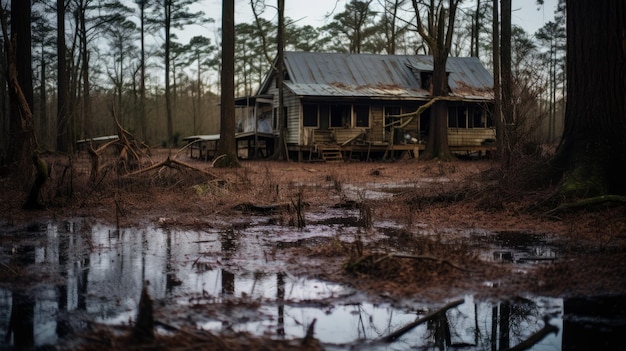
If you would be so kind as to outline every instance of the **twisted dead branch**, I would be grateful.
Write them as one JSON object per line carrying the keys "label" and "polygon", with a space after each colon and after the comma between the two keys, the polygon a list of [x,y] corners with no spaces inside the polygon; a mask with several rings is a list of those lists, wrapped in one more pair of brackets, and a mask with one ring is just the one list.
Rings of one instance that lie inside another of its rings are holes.
{"label": "twisted dead branch", "polygon": [[166,167],[179,170],[183,169],[187,169],[195,171],[208,176],[214,179],[218,177],[212,173],[198,168],[184,162],[175,159],[168,156],[165,160],[142,169],[124,175],[124,177],[131,177],[157,169],[161,168]]}

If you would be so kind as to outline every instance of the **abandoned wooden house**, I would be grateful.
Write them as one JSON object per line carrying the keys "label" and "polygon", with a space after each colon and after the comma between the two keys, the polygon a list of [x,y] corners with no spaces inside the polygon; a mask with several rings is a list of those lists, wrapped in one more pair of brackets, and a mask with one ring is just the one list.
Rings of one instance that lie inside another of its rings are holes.
{"label": "abandoned wooden house", "polygon": [[[286,52],[284,82],[284,121],[287,133],[284,142],[292,159],[303,160],[327,160],[411,157],[418,157],[420,151],[424,150],[430,122],[430,108],[420,114],[414,113],[432,99],[429,91],[433,68],[431,56],[356,54],[301,52]],[[495,128],[490,112],[493,105],[493,78],[476,57],[451,57],[447,59],[448,82],[451,99],[448,103],[448,131],[449,145],[454,153],[488,153],[495,148]],[[242,109],[238,123],[238,138],[246,141],[245,147],[251,157],[261,152],[271,153],[274,147],[274,137],[279,135],[277,115],[279,100],[275,72],[271,71],[265,78],[256,95],[237,99],[237,107]]]}

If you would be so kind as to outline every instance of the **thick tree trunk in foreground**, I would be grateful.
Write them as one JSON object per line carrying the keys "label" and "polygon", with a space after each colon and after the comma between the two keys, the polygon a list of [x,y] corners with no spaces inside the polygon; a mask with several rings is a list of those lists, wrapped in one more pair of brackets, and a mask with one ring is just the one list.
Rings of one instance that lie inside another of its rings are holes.
{"label": "thick tree trunk in foreground", "polygon": [[505,154],[504,151],[505,146],[504,137],[504,123],[502,117],[501,79],[500,70],[500,37],[499,4],[499,0],[493,0],[492,4],[493,8],[492,16],[493,20],[492,25],[492,40],[493,46],[492,51],[494,86],[494,109],[493,116],[495,123],[499,156],[503,159]]}
{"label": "thick tree trunk in foreground", "polygon": [[235,116],[234,81],[235,28],[234,19],[234,0],[223,0],[222,27],[222,60],[221,83],[220,133],[220,137],[218,149],[218,154],[220,158],[215,160],[215,166],[220,167],[232,167],[239,166],[235,134],[236,127]]}
{"label": "thick tree trunk in foreground", "polygon": [[501,76],[500,77],[500,106],[504,125],[498,137],[502,140],[502,146],[501,152],[503,168],[509,168],[511,161],[511,154],[512,144],[516,138],[512,135],[513,131],[511,127],[515,123],[513,107],[513,84],[511,47],[512,25],[512,9],[511,0],[501,0],[501,6],[500,57],[499,67]]}
{"label": "thick tree trunk in foreground", "polygon": [[[426,160],[435,158],[442,161],[447,161],[455,159],[448,144],[448,101],[439,101],[434,104],[431,114],[429,136],[425,152],[419,157]],[[434,98],[448,95],[448,83],[446,68],[447,57],[433,57],[433,61],[432,97]]]}
{"label": "thick tree trunk in foreground", "polygon": [[[31,57],[31,31],[30,27],[31,7],[29,2],[15,2],[11,2],[11,38],[6,40],[11,40],[11,43],[4,43],[11,46],[8,51],[10,56],[13,51],[13,57],[8,58],[9,73],[8,71],[10,85],[9,89],[10,107],[10,135],[9,148],[7,154],[7,160],[9,164],[17,164],[19,176],[29,178],[32,165],[30,161],[31,155],[34,150],[30,140],[33,126],[32,119],[33,94]],[[26,107],[30,110],[27,117],[22,109]],[[22,97],[18,96],[17,85],[21,91]],[[28,106],[21,106],[20,99]]]}
{"label": "thick tree trunk in foreground", "polygon": [[[433,15],[438,7],[439,11],[436,17],[437,25],[426,32],[421,21],[418,2],[414,0],[413,5],[416,13],[418,24],[418,31],[422,37],[428,44],[433,57],[433,69],[431,97],[436,98],[449,95],[448,81],[448,76],[446,70],[447,59],[452,45],[452,35],[454,31],[454,26],[456,10],[459,0],[450,0],[448,3],[449,9],[444,6],[436,6],[432,1],[429,10]],[[425,151],[419,158],[427,160],[436,158],[441,161],[451,161],[456,159],[450,149],[448,142],[448,104],[444,101],[438,101],[434,106],[431,116],[428,140]]]}
{"label": "thick tree trunk in foreground", "polygon": [[614,2],[590,0],[567,1],[567,98],[563,139],[556,156],[555,165],[564,167],[565,173],[562,184],[562,193],[569,197],[590,197],[608,194],[626,195],[626,185],[624,174],[626,156],[626,2],[620,1]]}

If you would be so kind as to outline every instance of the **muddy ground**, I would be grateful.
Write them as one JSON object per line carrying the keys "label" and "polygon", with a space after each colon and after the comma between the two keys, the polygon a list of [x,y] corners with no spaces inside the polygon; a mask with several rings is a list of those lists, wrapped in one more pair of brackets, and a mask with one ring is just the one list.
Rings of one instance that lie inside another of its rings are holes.
{"label": "muddy ground", "polygon": [[[530,191],[515,189],[518,183],[503,184],[498,164],[491,160],[463,160],[447,163],[401,160],[394,162],[303,163],[270,161],[242,161],[240,168],[224,169],[211,168],[211,163],[192,159],[181,153],[175,158],[203,171],[199,172],[180,164],[172,164],[130,177],[119,176],[110,171],[91,183],[87,181],[89,168],[86,156],[73,159],[70,175],[67,160],[50,160],[54,171],[46,186],[43,200],[46,209],[25,212],[21,207],[27,196],[8,178],[0,178],[0,218],[6,226],[19,226],[31,223],[79,218],[88,223],[105,223],[118,228],[153,226],[195,230],[210,228],[235,231],[250,225],[261,215],[271,224],[292,228],[294,233],[307,232],[307,226],[322,221],[341,221],[359,229],[347,238],[339,236],[309,244],[306,239],[285,239],[271,253],[287,274],[346,284],[377,298],[389,301],[413,300],[439,302],[470,294],[478,298],[503,300],[525,295],[565,297],[626,295],[626,210],[623,205],[606,204],[564,211],[551,211],[553,187]],[[520,265],[507,259],[484,259],[477,248],[491,240],[523,243],[534,238],[549,242],[555,251],[547,256],[527,257],[533,264]],[[0,280],[4,286],[36,278],[23,271],[17,279],[11,269],[0,269]],[[328,208],[350,208],[356,215],[340,219],[314,215],[327,212]],[[152,162],[162,161],[167,153],[161,150]],[[395,223],[389,227],[381,234],[382,223]]]}

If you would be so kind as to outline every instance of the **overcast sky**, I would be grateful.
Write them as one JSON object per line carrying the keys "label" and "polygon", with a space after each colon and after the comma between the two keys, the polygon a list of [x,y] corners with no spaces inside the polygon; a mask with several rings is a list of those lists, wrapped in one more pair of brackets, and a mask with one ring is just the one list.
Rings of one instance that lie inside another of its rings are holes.
{"label": "overcast sky", "polygon": [[[320,27],[331,21],[333,15],[343,11],[348,0],[285,0],[285,15],[297,21],[299,25],[311,25],[315,27]],[[553,20],[556,6],[558,0],[546,0],[543,7],[536,6],[536,0],[512,0],[513,13],[512,18],[513,23],[525,29],[528,34],[533,34],[546,23]],[[216,21],[212,27],[213,31],[221,25],[221,10],[222,0],[200,0],[193,8],[201,10]],[[236,18],[236,23],[252,23],[254,19],[250,9],[250,0],[235,0]],[[268,9],[265,17],[270,18],[275,15],[275,10]],[[472,1],[464,1],[461,7],[466,8],[471,7]],[[275,5],[277,0],[266,0],[268,4]],[[200,35],[200,33],[195,33],[192,35]],[[376,0],[372,4],[377,5]]]}

